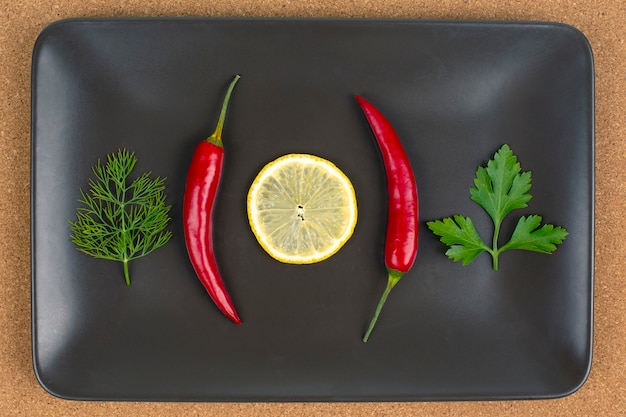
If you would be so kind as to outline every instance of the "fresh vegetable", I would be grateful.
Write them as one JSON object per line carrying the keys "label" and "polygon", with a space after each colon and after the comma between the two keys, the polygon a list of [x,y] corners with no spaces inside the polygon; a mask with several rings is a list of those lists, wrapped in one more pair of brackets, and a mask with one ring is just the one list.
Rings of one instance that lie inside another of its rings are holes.
{"label": "fresh vegetable", "polygon": [[362,340],[367,342],[390,292],[400,280],[413,266],[418,250],[418,216],[419,206],[416,182],[408,157],[399,138],[390,122],[369,102],[357,95],[356,99],[369,123],[381,152],[386,172],[388,199],[388,212],[385,248],[385,263],[388,273],[388,282],[368,328]]}
{"label": "fresh vegetable", "polygon": [[295,264],[309,264],[323,261],[336,253],[351,237],[357,221],[357,203],[354,189],[348,177],[336,166],[328,160],[310,154],[289,154],[280,157],[266,164],[254,180],[248,193],[247,208],[250,226],[259,243],[271,257],[281,262]]}
{"label": "fresh vegetable", "polygon": [[454,261],[461,261],[463,265],[467,265],[483,252],[488,252],[492,257],[493,270],[498,270],[498,258],[501,253],[510,249],[520,249],[549,254],[555,251],[569,233],[563,228],[547,224],[540,226],[543,217],[536,215],[522,216],[518,221],[510,239],[505,245],[498,246],[502,221],[512,210],[526,207],[531,196],[528,192],[531,187],[531,172],[521,172],[521,167],[509,146],[505,144],[496,153],[493,159],[488,162],[487,167],[478,167],[474,181],[475,187],[470,189],[471,199],[482,207],[490,216],[494,225],[494,230],[491,247],[484,243],[470,218],[458,215],[426,223],[434,234],[440,237],[441,242],[449,246],[446,255]]}
{"label": "fresh vegetable", "polygon": [[89,193],[81,191],[81,198],[77,201],[84,206],[77,208],[76,221],[70,221],[71,240],[80,251],[96,258],[112,260],[122,262],[126,284],[130,286],[129,262],[146,255],[167,243],[172,236],[171,232],[165,230],[168,224],[170,206],[166,205],[164,178],[150,179],[150,172],[144,174],[129,183],[129,177],[137,161],[135,155],[124,149],[115,154],[108,155],[106,165],[102,165],[100,161],[91,169],[96,179],[89,179]]}
{"label": "fresh vegetable", "polygon": [[213,247],[213,210],[221,177],[224,157],[224,149],[221,137],[230,96],[240,76],[236,75],[230,84],[223,102],[216,129],[213,134],[198,144],[194,152],[187,176],[184,197],[183,217],[185,240],[190,260],[197,275],[209,295],[223,314],[235,323],[240,324],[241,320],[235,308],[219,271]]}

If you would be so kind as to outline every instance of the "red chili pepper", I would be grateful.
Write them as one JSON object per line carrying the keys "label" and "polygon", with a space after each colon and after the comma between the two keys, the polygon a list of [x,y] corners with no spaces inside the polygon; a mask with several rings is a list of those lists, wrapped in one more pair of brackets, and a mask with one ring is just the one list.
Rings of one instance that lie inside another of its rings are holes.
{"label": "red chili pepper", "polygon": [[418,218],[419,206],[416,182],[409,160],[398,136],[389,121],[369,102],[357,95],[355,97],[370,125],[382,155],[386,173],[388,197],[388,213],[385,248],[385,264],[388,271],[388,282],[385,290],[379,302],[373,318],[362,340],[366,343],[390,292],[403,276],[413,266],[418,250]]}
{"label": "red chili pepper", "polygon": [[185,239],[188,253],[192,264],[197,275],[210,296],[221,311],[230,319],[237,324],[241,322],[218,269],[213,246],[212,225],[212,214],[222,171],[224,152],[221,136],[229,100],[233,89],[240,76],[238,75],[232,80],[224,99],[215,132],[197,145],[187,175],[184,199],[183,218]]}

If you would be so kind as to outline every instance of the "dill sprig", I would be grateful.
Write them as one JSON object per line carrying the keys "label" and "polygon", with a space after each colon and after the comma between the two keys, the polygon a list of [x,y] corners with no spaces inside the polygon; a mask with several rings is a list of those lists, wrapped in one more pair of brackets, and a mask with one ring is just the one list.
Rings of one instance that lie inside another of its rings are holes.
{"label": "dill sprig", "polygon": [[70,221],[71,240],[81,252],[94,257],[122,262],[126,284],[130,286],[129,262],[146,255],[166,244],[172,236],[171,232],[165,230],[170,219],[168,215],[171,206],[166,205],[165,178],[150,179],[151,172],[144,173],[129,183],[129,177],[137,161],[135,154],[121,148],[118,153],[108,155],[106,164],[102,165],[100,161],[91,169],[96,179],[89,178],[89,192],[80,191],[81,197],[78,201],[82,206],[77,209],[75,221]]}

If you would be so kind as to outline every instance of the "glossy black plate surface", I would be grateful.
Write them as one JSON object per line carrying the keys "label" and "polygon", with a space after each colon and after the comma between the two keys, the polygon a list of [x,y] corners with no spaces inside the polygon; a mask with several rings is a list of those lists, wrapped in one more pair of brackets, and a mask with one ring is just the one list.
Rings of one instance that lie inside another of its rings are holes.
{"label": "glossy black plate surface", "polygon": [[[33,60],[32,178],[33,346],[35,370],[42,385],[54,395],[71,399],[213,401],[334,401],[495,399],[555,397],[570,394],[584,382],[591,362],[593,263],[594,115],[592,54],[584,35],[569,26],[546,23],[451,22],[341,20],[105,19],[60,21],[46,28],[36,43]],[[269,257],[257,243],[246,221],[246,193],[256,173],[271,159],[292,152],[312,153],[333,161],[351,178],[358,198],[359,220],[353,237],[335,256],[322,263],[304,266],[280,264]],[[132,286],[126,287],[119,263],[93,259],[77,251],[69,240],[68,220],[74,219],[80,189],[86,189],[91,166],[124,146],[140,159],[136,170],[166,177],[174,237],[166,247],[131,264]],[[467,267],[451,261],[424,222],[460,213],[471,217],[485,240],[491,235],[490,218],[468,197],[475,170],[506,142],[533,176],[530,205],[507,216],[502,234],[510,234],[515,221],[523,214],[541,214],[545,222],[564,226],[571,234],[553,255],[511,250],[501,255],[499,272],[492,271],[490,256],[483,254]],[[195,276],[187,257],[181,225],[182,195],[187,167],[197,142],[212,133],[226,87],[235,74],[243,75],[234,92],[224,133],[226,164],[215,214],[217,260],[244,324],[236,326],[219,313]],[[395,288],[367,345],[360,340],[387,281],[383,257],[386,205],[384,174],[379,153],[365,120],[352,95],[359,93],[375,104],[396,127],[414,167],[421,200],[420,252],[414,267]]]}

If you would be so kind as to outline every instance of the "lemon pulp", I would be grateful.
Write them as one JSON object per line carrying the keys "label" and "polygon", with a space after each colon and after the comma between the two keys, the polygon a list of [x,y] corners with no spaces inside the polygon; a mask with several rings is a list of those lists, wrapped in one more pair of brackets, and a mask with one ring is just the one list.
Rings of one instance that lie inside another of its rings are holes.
{"label": "lemon pulp", "polygon": [[296,264],[308,264],[322,261],[336,253],[352,236],[357,220],[357,207],[355,191],[348,177],[330,161],[317,156],[306,154],[289,154],[278,158],[264,166],[254,180],[249,190],[247,201],[247,209],[250,226],[259,243],[269,255],[280,262]]}

